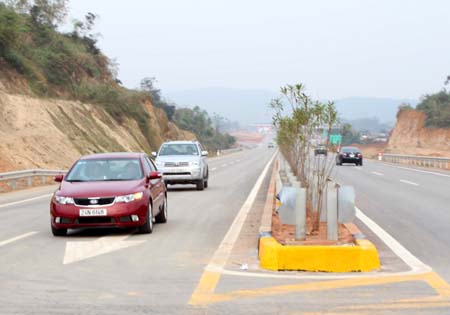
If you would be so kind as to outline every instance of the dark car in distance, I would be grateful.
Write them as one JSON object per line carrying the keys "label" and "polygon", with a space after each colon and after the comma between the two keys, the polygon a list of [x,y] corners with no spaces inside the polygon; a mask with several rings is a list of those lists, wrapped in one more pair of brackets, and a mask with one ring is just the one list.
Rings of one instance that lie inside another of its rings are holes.
{"label": "dark car in distance", "polygon": [[356,147],[342,147],[336,156],[336,165],[341,165],[344,163],[355,163],[353,164],[358,165],[362,166],[363,164],[363,156],[359,149]]}
{"label": "dark car in distance", "polygon": [[314,150],[314,152],[315,156],[320,155],[327,155],[328,152],[326,146],[324,145],[318,145]]}
{"label": "dark car in distance", "polygon": [[55,177],[55,182],[60,182],[60,186],[54,193],[50,206],[51,228],[53,235],[58,236],[66,235],[68,229],[81,228],[113,227],[126,228],[138,227],[140,233],[153,233],[153,221],[164,224],[167,220],[167,191],[161,174],[146,154],[142,153],[107,153],[105,154],[94,154],[81,157],[71,168],[66,176],[60,175]]}

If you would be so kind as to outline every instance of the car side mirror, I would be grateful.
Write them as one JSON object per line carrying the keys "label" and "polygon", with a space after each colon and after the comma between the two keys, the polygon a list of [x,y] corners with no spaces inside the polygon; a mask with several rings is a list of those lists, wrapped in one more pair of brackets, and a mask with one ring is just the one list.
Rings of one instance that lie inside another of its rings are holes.
{"label": "car side mirror", "polygon": [[151,154],[153,158],[156,158],[157,156],[157,152],[153,151]]}
{"label": "car side mirror", "polygon": [[54,181],[57,182],[62,182],[62,181],[64,177],[64,176],[63,174],[59,174],[55,176],[54,177]]}
{"label": "car side mirror", "polygon": [[203,156],[208,156],[208,151],[202,151],[201,154]]}
{"label": "car side mirror", "polygon": [[158,171],[153,171],[149,173],[148,178],[150,180],[158,179],[162,178],[162,173]]}

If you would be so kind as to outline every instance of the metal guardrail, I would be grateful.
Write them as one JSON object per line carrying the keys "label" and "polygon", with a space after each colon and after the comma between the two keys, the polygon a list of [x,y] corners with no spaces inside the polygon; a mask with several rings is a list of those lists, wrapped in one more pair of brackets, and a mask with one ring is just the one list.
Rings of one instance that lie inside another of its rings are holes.
{"label": "metal guardrail", "polygon": [[382,154],[382,160],[387,162],[407,164],[411,165],[427,167],[431,167],[443,169],[450,169],[450,157],[441,157],[419,156],[411,155],[389,154]]}
{"label": "metal guardrail", "polygon": [[64,174],[68,171],[64,170],[58,170],[36,169],[29,169],[31,170],[14,171],[10,172],[0,173],[0,182],[7,182],[11,188],[11,189],[15,190],[17,187],[17,183],[19,180],[26,179],[27,185],[31,187],[33,184],[33,177],[41,176],[41,183],[44,184],[46,183],[46,177],[53,176],[61,174]]}

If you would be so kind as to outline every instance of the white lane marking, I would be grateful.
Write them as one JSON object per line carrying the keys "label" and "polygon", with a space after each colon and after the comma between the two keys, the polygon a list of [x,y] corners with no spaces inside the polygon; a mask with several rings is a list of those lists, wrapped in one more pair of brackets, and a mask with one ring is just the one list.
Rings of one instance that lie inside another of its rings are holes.
{"label": "white lane marking", "polygon": [[0,242],[0,247],[4,246],[11,243],[25,238],[36,234],[39,232],[33,231],[8,239]]}
{"label": "white lane marking", "polygon": [[224,164],[222,164],[221,167],[225,167],[229,165],[226,163]]}
{"label": "white lane marking", "polygon": [[392,251],[410,267],[412,272],[420,272],[431,271],[430,267],[426,265],[416,257],[398,242],[398,241],[371,219],[364,214],[360,209],[356,207],[356,217],[361,220],[364,224],[378,236]]}
{"label": "white lane marking", "polygon": [[240,160],[235,160],[236,163],[240,162]]}
{"label": "white lane marking", "polygon": [[128,234],[124,235],[107,236],[98,238],[94,240],[88,241],[67,241],[66,246],[63,262],[63,264],[68,264],[76,262],[125,248],[142,244],[147,240],[143,240],[123,241],[127,238],[132,234]]}
{"label": "white lane marking", "polygon": [[355,167],[356,170],[361,171],[362,171],[362,168],[360,167]]}
{"label": "white lane marking", "polygon": [[212,168],[211,171],[214,171],[218,168]]}
{"label": "white lane marking", "polygon": [[377,172],[373,171],[372,173],[379,176],[384,176],[384,174]]}
{"label": "white lane marking", "polygon": [[406,183],[407,184],[415,186],[419,186],[420,185],[414,182],[409,181],[401,179],[400,178],[400,182]]}
{"label": "white lane marking", "polygon": [[213,270],[222,269],[227,261],[236,241],[245,222],[248,214],[256,198],[258,192],[262,184],[270,166],[276,155],[276,151],[266,165],[247,198],[236,216],[233,221],[230,227],[222,241],[208,264],[205,268],[205,270]]}
{"label": "white lane marking", "polygon": [[436,172],[428,171],[417,169],[410,168],[406,167],[396,166],[385,163],[381,163],[384,165],[390,167],[407,170],[423,173],[435,175],[437,176],[448,177],[450,178],[450,175]]}
{"label": "white lane marking", "polygon": [[3,204],[0,205],[0,208],[2,208],[19,204],[23,203],[40,199],[54,195],[53,194],[52,192],[51,194],[47,194],[31,198],[14,202]]}

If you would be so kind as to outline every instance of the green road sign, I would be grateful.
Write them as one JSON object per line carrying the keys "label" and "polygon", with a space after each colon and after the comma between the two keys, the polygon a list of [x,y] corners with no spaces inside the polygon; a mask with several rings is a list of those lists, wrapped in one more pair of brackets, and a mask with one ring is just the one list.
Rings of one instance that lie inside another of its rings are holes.
{"label": "green road sign", "polygon": [[342,142],[342,136],[337,134],[331,134],[330,137],[330,143],[334,145],[339,144]]}

